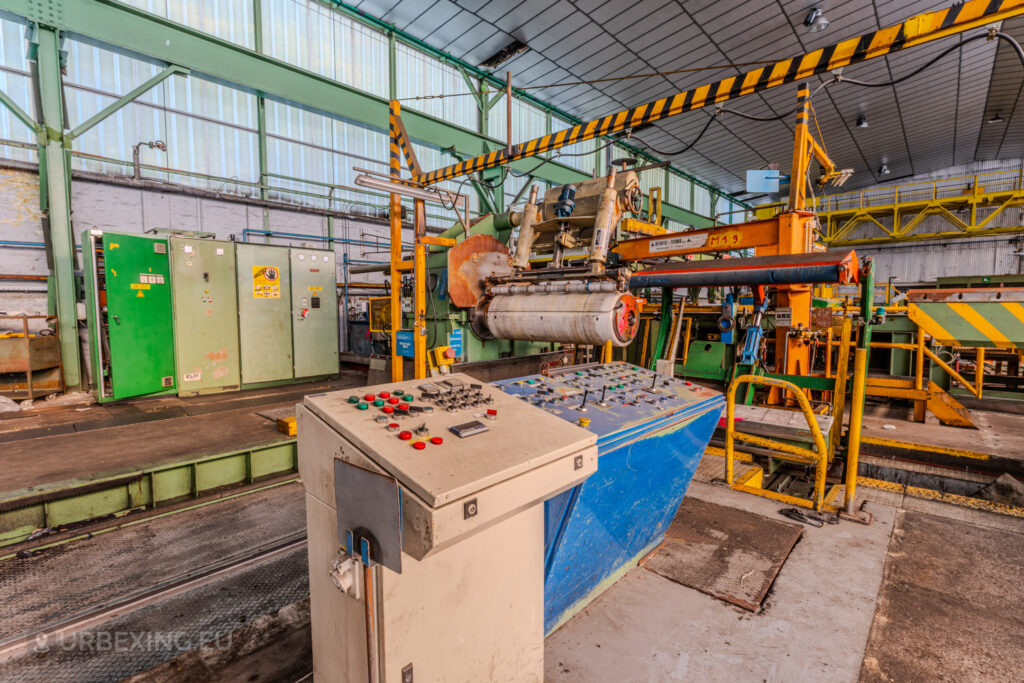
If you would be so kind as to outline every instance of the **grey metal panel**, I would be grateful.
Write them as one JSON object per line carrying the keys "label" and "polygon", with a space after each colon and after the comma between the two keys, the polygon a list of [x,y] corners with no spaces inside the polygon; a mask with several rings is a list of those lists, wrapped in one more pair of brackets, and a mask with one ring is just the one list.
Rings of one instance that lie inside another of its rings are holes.
{"label": "grey metal panel", "polygon": [[247,384],[284,380],[293,378],[292,317],[289,248],[266,245],[239,243],[235,245],[238,295],[239,339],[241,362],[241,382]]}
{"label": "grey metal panel", "polygon": [[294,361],[295,378],[334,374],[338,371],[339,345],[339,318],[335,254],[329,251],[298,248],[291,248],[290,255],[292,286],[292,309]]}

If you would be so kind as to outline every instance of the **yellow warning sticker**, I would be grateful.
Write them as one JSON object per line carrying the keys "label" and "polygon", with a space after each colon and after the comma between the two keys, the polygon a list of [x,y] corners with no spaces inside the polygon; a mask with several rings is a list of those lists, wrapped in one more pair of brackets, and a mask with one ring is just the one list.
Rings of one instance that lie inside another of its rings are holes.
{"label": "yellow warning sticker", "polygon": [[310,286],[309,285],[308,290],[314,292],[318,292],[322,291],[323,287],[319,286]]}
{"label": "yellow warning sticker", "polygon": [[147,283],[131,283],[130,288],[134,290],[148,290],[152,287]]}
{"label": "yellow warning sticker", "polygon": [[281,298],[280,284],[280,272],[278,267],[274,266],[252,266],[253,292],[253,297],[259,299],[277,299]]}

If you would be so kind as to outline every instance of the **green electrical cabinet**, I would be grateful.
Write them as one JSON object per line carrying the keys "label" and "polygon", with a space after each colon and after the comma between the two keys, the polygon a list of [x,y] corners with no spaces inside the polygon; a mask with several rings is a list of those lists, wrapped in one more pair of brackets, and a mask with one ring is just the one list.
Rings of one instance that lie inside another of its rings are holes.
{"label": "green electrical cabinet", "polygon": [[90,230],[83,234],[83,263],[93,376],[99,402],[160,393],[172,393],[175,388],[175,367],[172,306],[168,241],[163,239]]}
{"label": "green electrical cabinet", "polygon": [[175,343],[178,393],[183,396],[240,389],[240,363],[234,243],[204,239],[170,238]]}
{"label": "green electrical cabinet", "polygon": [[241,361],[241,381],[244,385],[293,379],[293,363],[291,287],[289,253],[288,247],[240,243],[235,245],[238,298],[239,334]]}
{"label": "green electrical cabinet", "polygon": [[290,248],[291,272],[291,294],[294,361],[294,377],[299,378],[337,374],[339,367],[339,316],[337,296],[337,277],[334,253],[330,251],[298,248]]}

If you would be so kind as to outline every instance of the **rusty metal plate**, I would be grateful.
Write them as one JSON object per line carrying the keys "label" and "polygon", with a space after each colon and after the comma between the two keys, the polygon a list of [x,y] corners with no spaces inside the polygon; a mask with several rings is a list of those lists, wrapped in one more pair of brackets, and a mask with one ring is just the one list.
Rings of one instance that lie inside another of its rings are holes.
{"label": "rusty metal plate", "polygon": [[454,305],[463,308],[474,307],[484,293],[484,279],[493,276],[507,276],[512,274],[509,248],[503,243],[490,235],[475,235],[468,238],[448,251],[448,293]]}
{"label": "rusty metal plate", "polygon": [[908,290],[907,301],[914,303],[975,303],[1024,302],[1024,287],[995,287],[991,288],[959,288]]}
{"label": "rusty metal plate", "polygon": [[802,533],[802,529],[796,525],[769,519],[760,515],[687,497],[681,505],[672,524],[666,532],[665,543],[642,563],[645,568],[671,580],[754,612],[758,611],[772,583]]}

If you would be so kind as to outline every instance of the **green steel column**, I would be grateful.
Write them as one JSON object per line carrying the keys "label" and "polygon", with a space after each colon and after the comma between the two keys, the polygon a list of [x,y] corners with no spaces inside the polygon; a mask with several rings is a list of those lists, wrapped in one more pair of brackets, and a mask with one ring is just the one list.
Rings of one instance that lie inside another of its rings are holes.
{"label": "green steel column", "polygon": [[397,51],[396,47],[397,41],[394,31],[389,31],[387,35],[388,39],[388,63],[389,85],[389,102],[398,99],[397,76]]}
{"label": "green steel column", "polygon": [[[264,96],[258,96],[256,101],[257,113],[257,129],[259,176],[260,198],[265,202],[269,200],[269,183],[266,126],[266,102]],[[264,206],[262,211],[263,215],[263,232],[270,232],[270,222],[269,207]],[[270,235],[265,235],[264,241],[270,243]]]}
{"label": "green steel column", "polygon": [[40,146],[41,173],[40,177],[42,209],[48,221],[49,241],[52,254],[53,309],[58,318],[64,381],[67,388],[78,388],[83,386],[78,333],[74,275],[76,265],[75,242],[72,232],[70,194],[71,177],[69,159],[64,144],[65,123],[61,66],[61,37],[55,29],[39,25],[36,30],[36,67],[33,83],[44,129]]}

